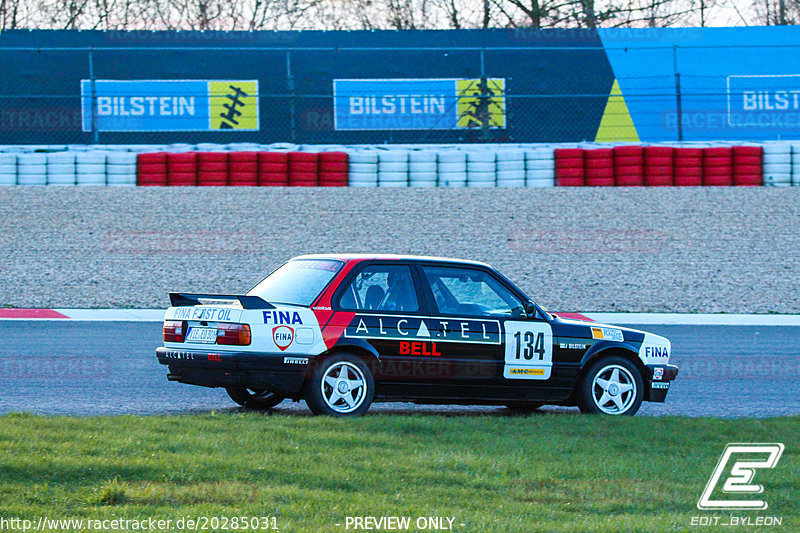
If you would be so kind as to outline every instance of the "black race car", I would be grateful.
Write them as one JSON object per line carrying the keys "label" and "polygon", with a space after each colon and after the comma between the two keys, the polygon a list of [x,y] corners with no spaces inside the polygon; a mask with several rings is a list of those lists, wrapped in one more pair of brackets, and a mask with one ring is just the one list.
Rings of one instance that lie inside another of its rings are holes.
{"label": "black race car", "polygon": [[271,408],[286,398],[306,401],[313,413],[339,416],[364,414],[373,401],[403,401],[434,404],[478,404],[503,405],[522,410],[533,410],[545,404],[578,405],[583,412],[633,416],[643,401],[663,402],[679,368],[669,364],[671,345],[666,338],[637,330],[563,318],[543,310],[509,280],[487,264],[462,260],[417,256],[335,255],[301,256],[288,261],[244,295],[170,294],[171,304],[164,319],[164,346],[157,349],[158,362],[169,367],[168,380],[210,387],[225,387],[233,400],[246,407]]}

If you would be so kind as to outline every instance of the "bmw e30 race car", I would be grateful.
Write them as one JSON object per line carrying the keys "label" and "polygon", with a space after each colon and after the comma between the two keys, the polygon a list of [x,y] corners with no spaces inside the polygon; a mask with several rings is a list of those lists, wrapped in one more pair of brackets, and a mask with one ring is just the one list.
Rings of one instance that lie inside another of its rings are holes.
{"label": "bmw e30 race car", "polygon": [[643,401],[663,402],[679,368],[669,364],[671,345],[665,337],[631,329],[562,318],[537,305],[513,283],[487,264],[472,261],[416,256],[367,255],[300,255],[284,264],[244,295],[170,294],[171,306],[166,312],[163,328],[164,346],[156,350],[158,361],[169,368],[168,380],[225,389],[236,403],[251,408],[271,408],[287,398],[305,401],[313,413],[340,416],[364,414],[373,401],[403,401],[419,403],[504,405],[521,410],[533,410],[545,404],[578,405],[583,412],[633,416]]}

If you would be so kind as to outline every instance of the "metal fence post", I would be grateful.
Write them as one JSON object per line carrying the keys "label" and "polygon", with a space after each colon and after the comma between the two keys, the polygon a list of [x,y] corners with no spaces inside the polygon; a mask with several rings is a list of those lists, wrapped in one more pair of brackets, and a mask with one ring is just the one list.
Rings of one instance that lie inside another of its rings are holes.
{"label": "metal fence post", "polygon": [[88,53],[89,68],[90,88],[91,112],[91,120],[92,140],[93,144],[99,144],[99,133],[97,127],[97,110],[96,91],[96,87],[93,60],[93,48],[91,48]]}
{"label": "metal fence post", "polygon": [[677,55],[678,45],[673,45],[673,61],[676,95],[676,105],[677,133],[679,142],[683,140],[682,111],[681,82],[680,79],[680,74],[678,70],[677,59]]}
{"label": "metal fence post", "polygon": [[286,55],[287,83],[287,88],[290,100],[289,104],[290,112],[290,139],[292,143],[296,142],[296,108],[294,78],[293,78],[291,62],[291,52],[287,50]]}

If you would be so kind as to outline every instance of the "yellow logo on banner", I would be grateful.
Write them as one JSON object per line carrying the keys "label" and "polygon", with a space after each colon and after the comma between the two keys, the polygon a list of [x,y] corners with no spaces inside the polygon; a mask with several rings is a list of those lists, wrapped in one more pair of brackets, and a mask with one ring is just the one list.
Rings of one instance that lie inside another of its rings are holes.
{"label": "yellow logo on banner", "polygon": [[488,128],[506,128],[505,103],[505,78],[487,78],[485,80],[475,79],[456,80],[458,100],[457,108],[459,128],[475,129]]}
{"label": "yellow logo on banner", "polygon": [[254,80],[244,81],[237,81],[208,81],[210,116],[210,126],[212,130],[259,130],[258,81]]}

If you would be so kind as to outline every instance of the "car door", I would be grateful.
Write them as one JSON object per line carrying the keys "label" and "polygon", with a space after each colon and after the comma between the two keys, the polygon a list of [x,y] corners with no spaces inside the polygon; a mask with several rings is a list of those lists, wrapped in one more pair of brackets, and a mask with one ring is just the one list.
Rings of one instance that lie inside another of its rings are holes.
{"label": "car door", "polygon": [[[536,389],[545,389],[552,374],[554,341],[551,326],[542,316],[527,316],[523,298],[504,281],[489,269],[459,265],[419,264],[420,276],[432,312],[430,320],[442,359],[453,366],[452,379],[439,379],[444,394],[458,394],[490,399],[538,397]],[[518,394],[520,389],[524,389],[523,395]]]}
{"label": "car door", "polygon": [[[381,387],[382,394],[394,395],[408,392],[407,385],[426,381],[425,367],[420,364],[428,358],[437,356],[427,336],[425,299],[420,294],[415,272],[409,263],[393,262],[370,262],[354,272],[334,298],[337,311],[354,313],[343,333],[345,340],[365,341],[381,356],[373,371],[376,381],[388,383],[388,387]],[[403,386],[394,391],[392,385]]]}

